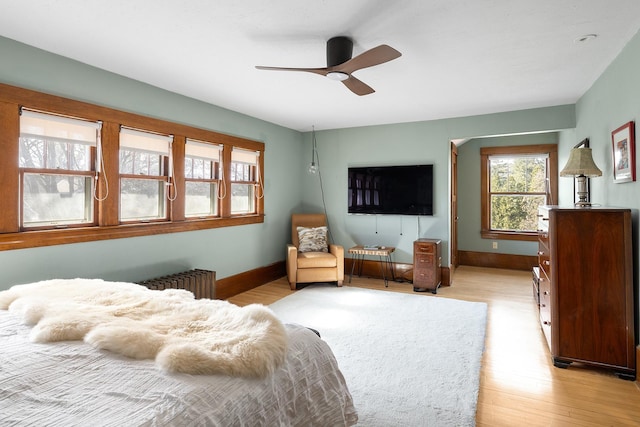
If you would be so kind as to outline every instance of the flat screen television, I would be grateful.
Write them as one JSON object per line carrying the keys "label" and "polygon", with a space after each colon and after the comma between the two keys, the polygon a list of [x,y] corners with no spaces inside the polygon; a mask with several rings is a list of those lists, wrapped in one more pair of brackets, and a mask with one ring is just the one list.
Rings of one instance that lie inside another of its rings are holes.
{"label": "flat screen television", "polygon": [[433,165],[408,165],[404,166],[382,166],[348,167],[348,214],[385,214],[408,215],[433,215]]}

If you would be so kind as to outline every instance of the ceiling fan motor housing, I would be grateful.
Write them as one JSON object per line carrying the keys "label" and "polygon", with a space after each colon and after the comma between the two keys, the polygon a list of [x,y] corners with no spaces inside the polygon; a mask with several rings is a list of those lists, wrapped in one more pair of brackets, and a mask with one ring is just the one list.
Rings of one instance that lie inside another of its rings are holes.
{"label": "ceiling fan motor housing", "polygon": [[327,42],[327,67],[333,67],[344,63],[352,58],[353,48],[353,43],[351,39],[341,36],[331,38]]}

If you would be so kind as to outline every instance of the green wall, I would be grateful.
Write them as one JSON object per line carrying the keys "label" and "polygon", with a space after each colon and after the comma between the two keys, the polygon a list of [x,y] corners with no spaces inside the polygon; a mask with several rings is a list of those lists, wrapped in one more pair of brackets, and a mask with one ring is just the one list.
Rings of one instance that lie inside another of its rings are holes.
{"label": "green wall", "polygon": [[[634,121],[637,136],[640,116],[640,80],[637,73],[640,68],[640,32],[627,45],[594,84],[576,104],[577,120],[574,139],[569,142],[574,143],[589,137],[594,160],[603,173],[602,177],[591,179],[591,193],[592,201],[603,205],[625,207],[634,209],[635,217],[634,243],[635,257],[634,275],[636,294],[638,296],[638,268],[640,252],[638,245],[639,234],[637,213],[640,208],[640,175],[636,175],[639,181],[617,184],[613,182],[613,173],[611,132],[629,121]],[[565,162],[571,147],[568,142],[562,145]],[[640,172],[638,161],[638,145],[636,141],[636,173]],[[636,304],[636,312],[640,311],[640,299]],[[636,331],[637,336],[640,331]]]}
{"label": "green wall", "polygon": [[[593,202],[607,205],[640,208],[640,181],[618,184],[613,183],[613,174],[611,132],[629,121],[636,121],[636,135],[638,130],[638,120],[640,116],[640,81],[638,77],[638,70],[640,66],[640,32],[631,40],[618,57],[579,101],[576,106],[577,118],[575,143],[584,138],[589,138],[594,160],[603,173],[603,177],[591,179],[591,195]],[[564,152],[566,160],[571,146],[566,146]],[[636,149],[636,169],[638,172],[637,153]]]}
{"label": "green wall", "polygon": [[[443,239],[443,265],[449,264],[450,173],[450,140],[454,139],[496,135],[554,131],[560,129],[572,129],[575,124],[574,107],[569,105],[553,107],[451,119],[334,130],[316,132],[326,207],[332,227],[334,240],[347,248],[356,244],[375,244],[397,247],[393,261],[412,263],[412,245],[415,238],[423,237]],[[362,165],[391,165],[396,164],[434,164],[434,216],[364,215],[347,215],[347,167]],[[322,195],[318,175],[303,174],[303,205],[310,210],[322,210]],[[302,160],[308,164],[311,151],[311,133],[306,133],[304,139],[306,147]],[[535,255],[536,251],[531,244],[525,249],[514,246],[512,250]],[[469,239],[478,240],[477,231],[469,235],[459,235],[459,242],[465,242]],[[471,209],[476,211],[479,220],[479,204]],[[479,184],[479,168],[478,175],[474,178]]]}
{"label": "green wall", "polygon": [[296,177],[302,173],[298,166],[302,154],[301,133],[173,93],[0,37],[0,82],[123,110],[265,142],[265,223],[218,229],[27,249],[0,252],[0,290],[11,285],[50,278],[99,277],[110,280],[134,281],[193,268],[216,270],[218,279],[284,260],[285,246],[288,240],[290,213],[298,209],[302,188]]}
{"label": "green wall", "polygon": [[[612,180],[610,131],[630,120],[636,120],[640,109],[640,87],[635,72],[640,64],[640,37],[636,36],[577,104],[451,119],[322,131],[316,133],[326,207],[335,241],[347,247],[357,243],[374,243],[398,246],[395,261],[411,262],[411,242],[418,237],[436,237],[444,240],[444,263],[448,265],[449,205],[449,140],[556,130],[559,143],[559,166],[564,165],[571,147],[586,136],[590,138],[595,160],[604,173],[603,178],[592,179],[592,200],[597,203],[639,208],[639,183],[614,184]],[[0,252],[0,290],[12,284],[54,277],[101,277],[112,280],[136,280],[193,267],[215,269],[221,278],[284,260],[284,247],[289,238],[289,216],[291,212],[323,209],[319,176],[306,173],[311,147],[311,133],[304,134],[147,85],[0,37],[0,82],[262,141],[266,144],[265,163],[266,223],[211,230]],[[348,165],[433,163],[435,167],[435,213],[432,217],[386,216],[351,216],[346,213],[346,175]],[[559,177],[560,203],[570,203],[572,199],[572,180]],[[458,237],[461,248],[477,245],[477,231],[465,232]],[[526,252],[530,249],[512,248],[514,253]]]}

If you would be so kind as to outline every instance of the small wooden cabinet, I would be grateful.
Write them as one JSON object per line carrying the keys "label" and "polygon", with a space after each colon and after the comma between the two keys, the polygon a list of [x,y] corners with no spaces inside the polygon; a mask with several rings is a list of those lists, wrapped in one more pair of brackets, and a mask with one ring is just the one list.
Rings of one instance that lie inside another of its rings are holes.
{"label": "small wooden cabinet", "polygon": [[431,291],[435,295],[437,290],[441,283],[441,265],[442,261],[441,252],[441,240],[422,238],[414,241],[413,254],[413,289],[417,292]]}
{"label": "small wooden cabinet", "polygon": [[612,369],[620,378],[635,379],[636,365],[635,352],[632,229],[630,210],[598,207],[582,208],[562,208],[555,206],[544,206],[539,209],[539,292],[540,322],[542,330],[549,346],[554,366],[564,368],[575,362]]}

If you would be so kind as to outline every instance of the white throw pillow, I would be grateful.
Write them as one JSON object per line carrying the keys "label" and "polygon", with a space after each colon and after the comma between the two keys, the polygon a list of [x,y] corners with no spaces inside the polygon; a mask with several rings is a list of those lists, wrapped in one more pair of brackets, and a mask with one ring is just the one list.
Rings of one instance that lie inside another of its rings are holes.
{"label": "white throw pillow", "polygon": [[328,252],[327,231],[327,226],[322,226],[320,227],[297,227],[297,229],[299,240],[298,252]]}

